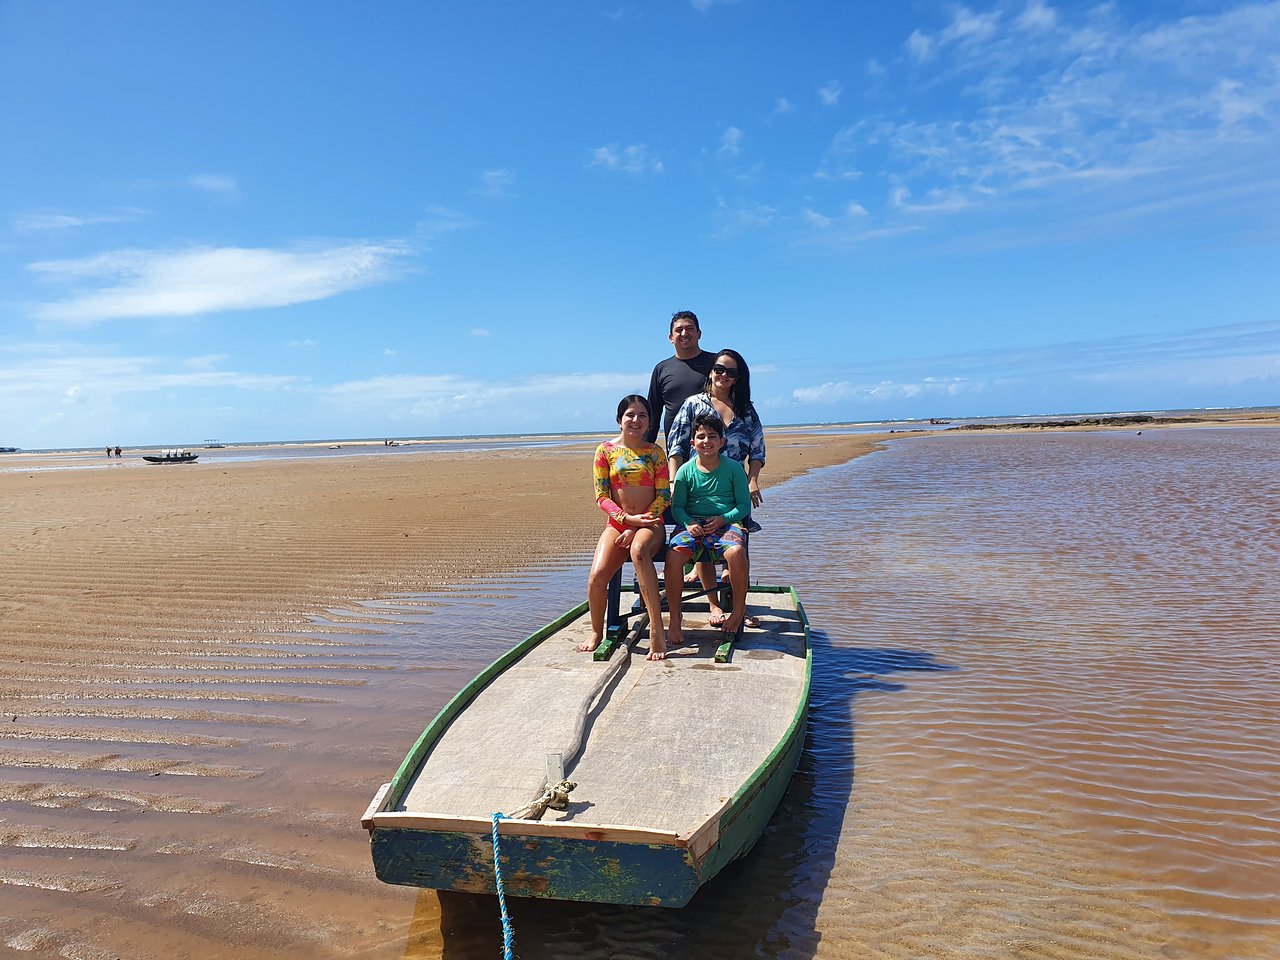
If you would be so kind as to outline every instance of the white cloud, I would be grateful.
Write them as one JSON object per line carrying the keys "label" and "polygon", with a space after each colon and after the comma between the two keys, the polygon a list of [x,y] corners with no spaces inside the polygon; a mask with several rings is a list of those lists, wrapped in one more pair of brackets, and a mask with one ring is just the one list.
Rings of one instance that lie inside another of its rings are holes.
{"label": "white cloud", "polygon": [[930,118],[869,117],[835,134],[818,177],[837,180],[849,170],[878,171],[889,183],[891,206],[905,212],[951,212],[1017,199],[1072,199],[1122,185],[1126,190],[1119,202],[1132,206],[1187,193],[1200,171],[1213,172],[1220,182],[1205,181],[1204,189],[1216,190],[1224,176],[1253,182],[1259,192],[1267,189],[1255,175],[1280,148],[1280,30],[1280,3],[1246,4],[1227,11],[1157,23],[1123,21],[1115,4],[1057,9],[1040,0],[1030,0],[1015,17],[956,6],[949,22],[936,32],[917,30],[905,41],[918,83],[927,89],[946,85],[964,93],[949,115],[932,109]]}
{"label": "white cloud", "polygon": [[487,337],[491,336],[491,332],[487,329],[481,328],[476,328],[470,331],[470,335],[474,337]]}
{"label": "white cloud", "polygon": [[912,399],[931,396],[940,397],[952,397],[967,393],[981,392],[984,388],[983,384],[956,377],[948,378],[927,377],[915,382],[898,382],[887,380],[871,383],[858,383],[847,381],[829,382],[816,386],[798,388],[792,391],[793,400],[807,404],[832,404],[850,401],[882,401]]}
{"label": "white cloud", "polygon": [[1049,29],[1057,24],[1057,15],[1055,10],[1047,5],[1043,0],[1030,0],[1017,21],[1018,26],[1027,30],[1036,31]]}
{"label": "white cloud", "polygon": [[736,127],[730,127],[725,130],[720,141],[719,152],[729,156],[735,156],[739,154],[743,135],[743,131]]}
{"label": "white cloud", "polygon": [[135,221],[145,214],[144,210],[128,209],[118,213],[110,214],[78,215],[51,213],[34,213],[19,215],[13,219],[14,230],[24,233],[67,230],[92,225]]}
{"label": "white cloud", "polygon": [[31,350],[34,355],[0,367],[0,393],[8,404],[25,404],[34,409],[52,397],[72,398],[81,403],[107,403],[125,395],[186,388],[217,388],[241,390],[278,390],[306,385],[302,377],[205,369],[200,362],[203,358],[192,358],[190,371],[177,370],[171,361],[157,357],[94,355],[72,344],[57,345],[56,356],[40,356],[43,351]]}
{"label": "white cloud", "polygon": [[430,205],[424,210],[424,215],[416,224],[414,230],[415,236],[427,242],[446,234],[475,228],[481,222],[467,213],[440,205]]}
{"label": "white cloud", "polygon": [[228,355],[224,354],[209,354],[201,356],[187,358],[183,361],[183,365],[189,367],[199,369],[210,369],[228,359]]}
{"label": "white cloud", "polygon": [[512,189],[516,176],[514,172],[506,169],[495,169],[483,171],[480,176],[481,184],[479,191],[483,195],[491,197],[511,197],[515,195]]}
{"label": "white cloud", "polygon": [[234,178],[224,174],[198,174],[189,179],[189,184],[198,189],[228,198],[238,197],[238,187]]}
{"label": "white cloud", "polygon": [[88,290],[76,290],[66,299],[40,304],[35,310],[36,318],[61,323],[87,325],[110,319],[189,316],[231,310],[250,310],[319,300],[390,279],[395,261],[407,252],[401,244],[361,242],[338,246],[313,246],[288,250],[200,247],[174,251],[120,250],[75,260],[47,261],[28,265],[28,269],[48,282],[71,286],[88,285]]}
{"label": "white cloud", "polygon": [[598,168],[623,172],[635,175],[646,173],[660,173],[664,170],[662,161],[651,156],[647,146],[643,144],[635,144],[620,148],[616,143],[604,146],[591,149],[588,168]]}
{"label": "white cloud", "polygon": [[838,104],[843,88],[838,80],[831,80],[817,91],[822,103],[827,106],[833,106]]}
{"label": "white cloud", "polygon": [[779,114],[783,114],[791,112],[794,108],[791,102],[785,97],[777,97],[775,103],[774,113]]}
{"label": "white cloud", "polygon": [[764,203],[745,200],[730,204],[722,199],[717,204],[716,215],[721,233],[729,233],[764,227],[774,222],[778,215],[777,209]]}

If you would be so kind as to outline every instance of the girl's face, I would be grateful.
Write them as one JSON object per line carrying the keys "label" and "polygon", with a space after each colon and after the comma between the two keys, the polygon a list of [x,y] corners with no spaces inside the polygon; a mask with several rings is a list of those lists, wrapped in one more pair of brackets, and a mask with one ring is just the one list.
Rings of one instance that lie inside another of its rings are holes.
{"label": "girl's face", "polygon": [[632,403],[625,409],[619,422],[624,434],[633,435],[637,433],[641,435],[647,430],[649,423],[649,416],[644,406],[638,403]]}
{"label": "girl's face", "polygon": [[712,456],[719,452],[724,444],[724,437],[715,431],[706,427],[699,427],[695,432],[692,442],[693,449],[700,455]]}

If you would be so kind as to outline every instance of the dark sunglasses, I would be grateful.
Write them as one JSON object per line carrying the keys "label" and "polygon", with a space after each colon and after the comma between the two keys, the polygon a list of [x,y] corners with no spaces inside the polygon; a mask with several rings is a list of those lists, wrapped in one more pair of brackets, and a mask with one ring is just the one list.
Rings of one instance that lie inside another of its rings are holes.
{"label": "dark sunglasses", "polygon": [[716,362],[711,368],[713,373],[729,377],[731,379],[737,379],[739,375],[739,368],[730,368]]}

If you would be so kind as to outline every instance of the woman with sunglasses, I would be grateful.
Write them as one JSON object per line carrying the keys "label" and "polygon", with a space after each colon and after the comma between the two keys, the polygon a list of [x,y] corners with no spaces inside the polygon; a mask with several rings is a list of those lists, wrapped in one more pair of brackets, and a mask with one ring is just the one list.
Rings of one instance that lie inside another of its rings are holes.
{"label": "woman with sunglasses", "polygon": [[663,544],[666,530],[661,516],[670,502],[668,463],[663,448],[644,439],[652,416],[647,398],[634,394],[623,398],[617,407],[618,436],[597,445],[593,469],[597,505],[605,512],[607,523],[598,540],[588,579],[588,595],[592,638],[578,646],[580,651],[593,651],[604,638],[608,583],[628,558],[632,561],[649,620],[650,643],[647,660],[664,659],[666,647],[657,574],[653,558]]}
{"label": "woman with sunglasses", "polygon": [[[691,455],[692,426],[699,415],[713,413],[725,424],[725,445],[720,453],[738,461],[746,471],[752,506],[759,507],[763,501],[758,478],[765,461],[765,444],[762,423],[751,401],[749,368],[744,358],[736,350],[724,349],[716,354],[702,393],[688,397],[681,406],[672,424],[668,440],[668,464],[672,477]],[[710,596],[711,625],[720,626],[730,618],[719,606],[715,597]],[[700,570],[703,585],[709,589],[714,583],[714,570]],[[747,530],[759,528],[749,517],[746,522]],[[759,626],[754,617],[747,616],[746,625]]]}

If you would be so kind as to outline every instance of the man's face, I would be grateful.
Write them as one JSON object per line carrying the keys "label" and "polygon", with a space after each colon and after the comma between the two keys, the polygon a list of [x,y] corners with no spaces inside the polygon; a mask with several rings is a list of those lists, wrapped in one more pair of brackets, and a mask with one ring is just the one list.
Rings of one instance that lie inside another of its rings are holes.
{"label": "man's face", "polygon": [[695,321],[683,318],[676,321],[671,330],[669,338],[676,349],[678,355],[685,356],[697,353],[699,349],[700,331]]}

